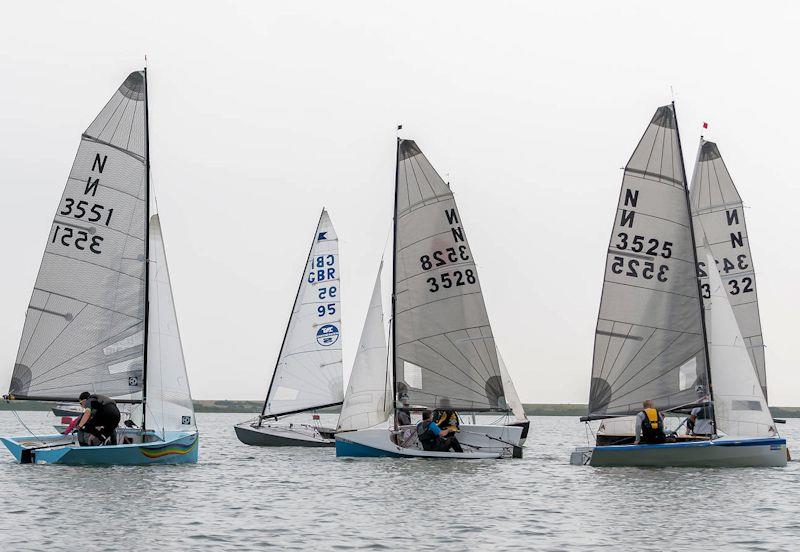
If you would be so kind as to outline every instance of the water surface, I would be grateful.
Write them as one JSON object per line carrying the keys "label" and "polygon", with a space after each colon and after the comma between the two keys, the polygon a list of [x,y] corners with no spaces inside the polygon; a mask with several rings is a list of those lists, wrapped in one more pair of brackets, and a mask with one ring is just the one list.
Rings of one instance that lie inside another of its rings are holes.
{"label": "water surface", "polygon": [[[478,461],[371,459],[336,459],[333,449],[267,448],[248,447],[237,440],[231,425],[248,417],[240,414],[197,414],[202,437],[198,465],[133,467],[82,467],[18,465],[4,449],[0,453],[0,536],[3,550],[166,550],[250,550],[270,548],[292,550],[488,550],[642,549],[663,550],[770,550],[795,548],[800,539],[800,500],[798,496],[798,462],[791,462],[787,468],[749,469],[663,469],[575,467],[567,463],[572,446],[586,444],[585,426],[572,417],[534,417],[524,460]],[[48,431],[53,416],[38,412],[20,413],[33,431]],[[800,419],[780,427],[794,453],[800,454]],[[0,434],[25,434],[11,412],[0,412]]]}

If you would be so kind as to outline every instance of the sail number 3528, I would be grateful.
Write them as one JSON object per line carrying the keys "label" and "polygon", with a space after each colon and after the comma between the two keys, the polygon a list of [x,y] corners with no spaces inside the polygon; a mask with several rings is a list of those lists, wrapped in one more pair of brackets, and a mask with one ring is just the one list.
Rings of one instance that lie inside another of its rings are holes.
{"label": "sail number 3528", "polygon": [[[422,255],[420,258],[420,267],[425,271],[451,263],[456,263],[460,261],[469,261],[471,258],[465,245],[459,245],[457,248],[453,247],[448,247],[444,251],[440,250],[435,251],[430,255]],[[429,286],[428,291],[433,293],[437,292],[441,289],[447,289],[476,283],[476,278],[473,269],[468,269],[464,270],[455,270],[451,272],[444,272],[436,276],[431,277],[426,280]]]}

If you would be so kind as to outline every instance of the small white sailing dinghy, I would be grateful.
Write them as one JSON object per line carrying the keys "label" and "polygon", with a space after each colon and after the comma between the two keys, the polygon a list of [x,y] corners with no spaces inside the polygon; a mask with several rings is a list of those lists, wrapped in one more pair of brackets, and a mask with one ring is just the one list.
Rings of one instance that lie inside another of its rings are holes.
{"label": "small white sailing dinghy", "polygon": [[333,429],[324,427],[319,423],[319,416],[314,414],[306,421],[287,422],[284,418],[343,404],[343,382],[338,238],[327,211],[323,209],[315,231],[274,371],[271,378],[261,415],[256,419],[243,422],[234,426],[237,437],[245,444],[259,446],[304,446],[309,447],[334,446]]}
{"label": "small white sailing dinghy", "polygon": [[464,452],[425,451],[417,440],[415,426],[396,426],[396,411],[406,400],[411,411],[439,409],[488,414],[513,415],[505,382],[511,380],[500,361],[485,306],[477,269],[452,192],[431,165],[414,141],[398,139],[395,187],[391,350],[388,364],[383,346],[382,308],[380,298],[380,274],[376,284],[336,435],[336,456],[375,457],[471,458],[498,458],[521,456],[523,438],[528,422],[520,405],[514,408],[523,418],[504,425],[461,425],[457,438]]}
{"label": "small white sailing dinghy", "polygon": [[27,313],[7,400],[30,400],[77,404],[80,392],[87,391],[113,397],[132,425],[117,429],[117,445],[79,446],[72,436],[58,435],[7,437],[0,439],[20,463],[85,465],[109,464],[196,463],[199,440],[177,322],[159,217],[150,179],[147,77],[145,71],[131,73],[84,133],[52,226]]}
{"label": "small white sailing dinghy", "polygon": [[[701,298],[698,258],[674,105],[660,106],[626,166],[607,258],[603,290],[596,332],[588,415],[582,421],[603,420],[594,446],[575,449],[570,463],[597,466],[783,466],[786,462],[786,441],[777,435],[755,370],[712,255],[702,255],[708,277],[706,313]],[[652,400],[659,411],[685,413],[698,406],[710,410],[715,434],[710,438],[675,434],[674,441],[661,444],[633,444],[634,416],[641,410],[643,400]]]}

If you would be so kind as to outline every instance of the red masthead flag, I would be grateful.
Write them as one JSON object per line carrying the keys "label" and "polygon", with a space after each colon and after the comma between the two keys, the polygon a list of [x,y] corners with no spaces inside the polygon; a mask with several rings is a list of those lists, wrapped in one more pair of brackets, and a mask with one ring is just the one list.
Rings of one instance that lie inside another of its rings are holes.
{"label": "red masthead flag", "polygon": [[707,122],[703,122],[702,125],[703,129],[707,129],[708,128],[708,124]]}

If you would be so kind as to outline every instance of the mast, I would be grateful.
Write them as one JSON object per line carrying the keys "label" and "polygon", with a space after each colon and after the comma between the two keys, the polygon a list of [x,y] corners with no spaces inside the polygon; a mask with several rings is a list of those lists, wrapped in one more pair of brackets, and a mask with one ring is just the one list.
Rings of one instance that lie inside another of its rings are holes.
{"label": "mast", "polygon": [[149,119],[147,69],[146,66],[143,72],[144,76],[145,138],[145,174],[146,178],[145,185],[145,196],[144,200],[145,206],[145,231],[144,235],[145,261],[144,290],[145,299],[144,320],[143,359],[142,394],[142,430],[146,430],[147,388],[148,351],[149,303],[149,271],[150,267],[149,250],[150,188],[150,167],[149,144]]}
{"label": "mast", "polygon": [[[298,298],[304,282],[306,273],[312,252],[317,239],[317,231],[325,210],[323,206],[314,234],[305,265],[298,286],[295,298],[292,304],[281,346],[277,357],[275,367],[270,381],[259,421],[259,425],[264,417],[268,401],[280,361],[284,348]],[[283,414],[281,415],[293,414],[305,411],[305,409],[298,411]],[[342,403],[334,403],[326,406],[334,406]]]}
{"label": "mast", "polygon": [[[695,270],[695,277],[697,288],[699,306],[703,341],[703,348],[706,367],[706,374],[708,385],[708,394],[711,405],[712,422],[716,433],[716,419],[713,401],[713,387],[711,377],[711,370],[710,357],[708,347],[708,340],[705,316],[705,309],[702,297],[702,292],[700,280],[697,276],[697,268],[698,264],[696,239],[694,231],[694,227],[687,179],[678,124],[676,109],[674,100],[671,102],[674,120],[683,180],[686,205],[689,216],[689,227],[692,244],[692,251]],[[710,270],[716,267],[709,267]]]}
{"label": "mast", "polygon": [[396,166],[394,188],[393,236],[392,286],[390,331],[392,342],[391,357],[392,363],[391,382],[392,410],[392,417],[395,430],[398,430],[397,425],[396,406],[397,408],[396,383],[397,379],[396,368],[396,332],[394,326],[396,311],[396,288],[397,244],[397,216],[398,194],[399,164],[400,147],[401,139],[397,136],[396,151]]}

